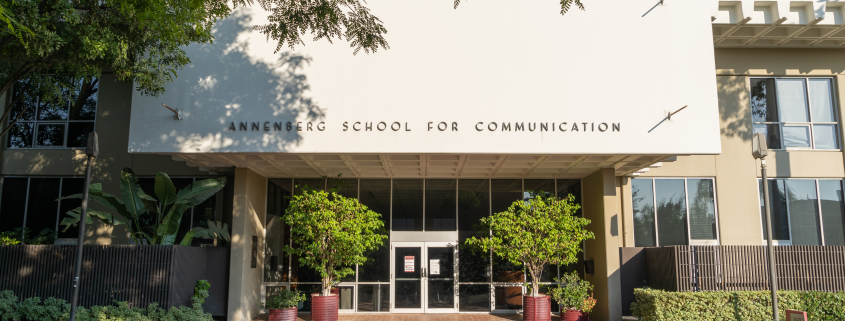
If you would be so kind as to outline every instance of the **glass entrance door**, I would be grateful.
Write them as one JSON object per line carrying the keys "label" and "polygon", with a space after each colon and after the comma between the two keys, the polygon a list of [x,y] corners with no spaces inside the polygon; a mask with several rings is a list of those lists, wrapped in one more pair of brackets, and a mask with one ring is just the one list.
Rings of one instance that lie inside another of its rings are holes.
{"label": "glass entrance door", "polygon": [[393,305],[392,311],[398,313],[457,313],[455,285],[455,250],[454,243],[446,242],[392,242],[391,247],[391,263],[393,267],[391,293]]}

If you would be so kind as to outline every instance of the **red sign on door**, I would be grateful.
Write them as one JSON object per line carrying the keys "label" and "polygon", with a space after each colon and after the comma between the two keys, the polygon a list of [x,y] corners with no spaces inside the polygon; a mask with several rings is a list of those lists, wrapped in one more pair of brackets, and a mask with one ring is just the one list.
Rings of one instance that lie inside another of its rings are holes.
{"label": "red sign on door", "polygon": [[414,272],[414,265],[415,257],[413,256],[405,256],[405,259],[404,272]]}

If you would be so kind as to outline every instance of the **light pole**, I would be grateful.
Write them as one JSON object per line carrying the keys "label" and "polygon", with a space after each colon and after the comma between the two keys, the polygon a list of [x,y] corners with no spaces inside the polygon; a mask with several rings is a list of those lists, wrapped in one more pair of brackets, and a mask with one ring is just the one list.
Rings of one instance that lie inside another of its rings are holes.
{"label": "light pole", "polygon": [[87,217],[89,188],[91,177],[91,165],[93,158],[97,157],[99,153],[98,146],[98,138],[96,132],[88,133],[86,149],[87,160],[85,172],[85,177],[83,191],[83,196],[81,204],[81,208],[79,228],[73,284],[73,289],[71,303],[70,321],[75,321],[76,314],[79,296],[79,282],[81,274],[82,262],[82,255],[85,233]]}
{"label": "light pole", "polygon": [[753,134],[752,141],[752,154],[755,159],[761,159],[761,171],[763,191],[763,204],[765,217],[766,231],[767,247],[769,263],[769,271],[770,285],[773,308],[773,316],[775,321],[779,320],[778,310],[777,287],[774,253],[772,237],[772,226],[771,221],[770,206],[767,176],[767,168],[765,159],[767,152],[766,136],[761,133]]}

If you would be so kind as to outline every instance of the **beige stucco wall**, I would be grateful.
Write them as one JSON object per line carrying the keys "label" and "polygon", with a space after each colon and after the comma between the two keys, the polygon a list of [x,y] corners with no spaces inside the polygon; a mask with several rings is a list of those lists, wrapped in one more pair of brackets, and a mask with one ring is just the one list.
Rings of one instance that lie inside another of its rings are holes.
{"label": "beige stucco wall", "polygon": [[[183,162],[172,161],[171,156],[128,154],[128,145],[130,105],[133,88],[131,83],[116,81],[115,77],[105,73],[100,80],[97,115],[95,127],[99,137],[100,156],[94,161],[92,168],[92,183],[102,183],[105,191],[115,195],[120,195],[119,180],[120,171],[125,167],[131,167],[138,176],[152,176],[159,172],[165,172],[172,176],[208,176],[209,172],[202,172],[195,168],[189,167]],[[5,149],[6,140],[5,136],[0,145],[0,176],[29,176],[80,177],[84,176],[86,157],[83,149]],[[114,229],[97,223],[89,228],[86,243],[107,244],[126,244],[129,240],[127,234],[123,228]],[[4,111],[8,99],[2,99]],[[105,209],[96,204],[92,204],[92,208]]]}
{"label": "beige stucco wall", "polygon": [[[756,245],[762,242],[762,224],[759,212],[757,180],[760,175],[760,162],[753,159],[751,152],[752,121],[749,96],[749,76],[821,76],[834,77],[839,120],[844,118],[842,113],[845,65],[845,50],[827,49],[716,49],[716,69],[721,132],[722,154],[713,156],[681,156],[676,162],[664,163],[661,168],[653,168],[641,177],[716,177],[716,193],[721,245]],[[769,177],[820,178],[845,178],[845,165],[842,150],[832,151],[772,151],[767,159]],[[631,196],[630,192],[623,194],[622,202],[631,202]],[[844,137],[840,126],[840,147]],[[632,214],[626,211],[626,219]]]}
{"label": "beige stucco wall", "polygon": [[[246,168],[236,168],[234,182],[234,197],[232,218],[230,272],[228,300],[228,321],[249,321],[259,314],[260,292],[263,268],[264,220],[266,213],[266,193],[267,182],[266,178]],[[258,254],[256,267],[251,267],[253,235],[258,238]]]}
{"label": "beige stucco wall", "polygon": [[594,285],[594,295],[597,300],[597,305],[591,315],[592,319],[601,321],[616,320],[621,320],[621,282],[619,252],[621,241],[619,234],[619,223],[620,203],[617,194],[617,181],[613,168],[605,168],[591,174],[582,180],[582,200],[584,217],[591,220],[591,224],[587,228],[595,234],[595,239],[585,241],[585,252],[586,260],[594,260],[595,274],[585,274],[585,279]]}

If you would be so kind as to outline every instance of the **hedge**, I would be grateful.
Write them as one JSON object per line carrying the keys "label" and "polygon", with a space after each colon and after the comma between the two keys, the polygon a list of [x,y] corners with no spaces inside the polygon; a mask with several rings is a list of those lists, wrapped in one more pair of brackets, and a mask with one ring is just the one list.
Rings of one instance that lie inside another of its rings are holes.
{"label": "hedge", "polygon": [[[82,307],[78,307],[76,321],[99,321],[122,320],[145,321],[213,321],[211,314],[204,312],[201,307],[208,295],[209,283],[201,279],[195,288],[195,293],[192,298],[192,307],[173,307],[169,309],[159,308],[156,303],[150,304],[147,308],[129,307],[126,302],[117,302],[112,306],[96,306],[89,309]],[[68,321],[70,314],[70,304],[61,299],[49,298],[43,300],[38,297],[34,297],[21,300],[10,290],[0,291],[0,321]]]}
{"label": "hedge", "polygon": [[[723,320],[772,320],[771,293],[767,291],[741,291],[731,292],[727,291],[709,292],[672,292],[650,289],[634,289],[635,301],[631,306],[633,315],[645,321],[682,320],[686,321]],[[819,292],[778,291],[778,303],[780,319],[785,320],[785,309],[806,311],[810,320],[840,321],[845,320],[845,292],[832,293]]]}

